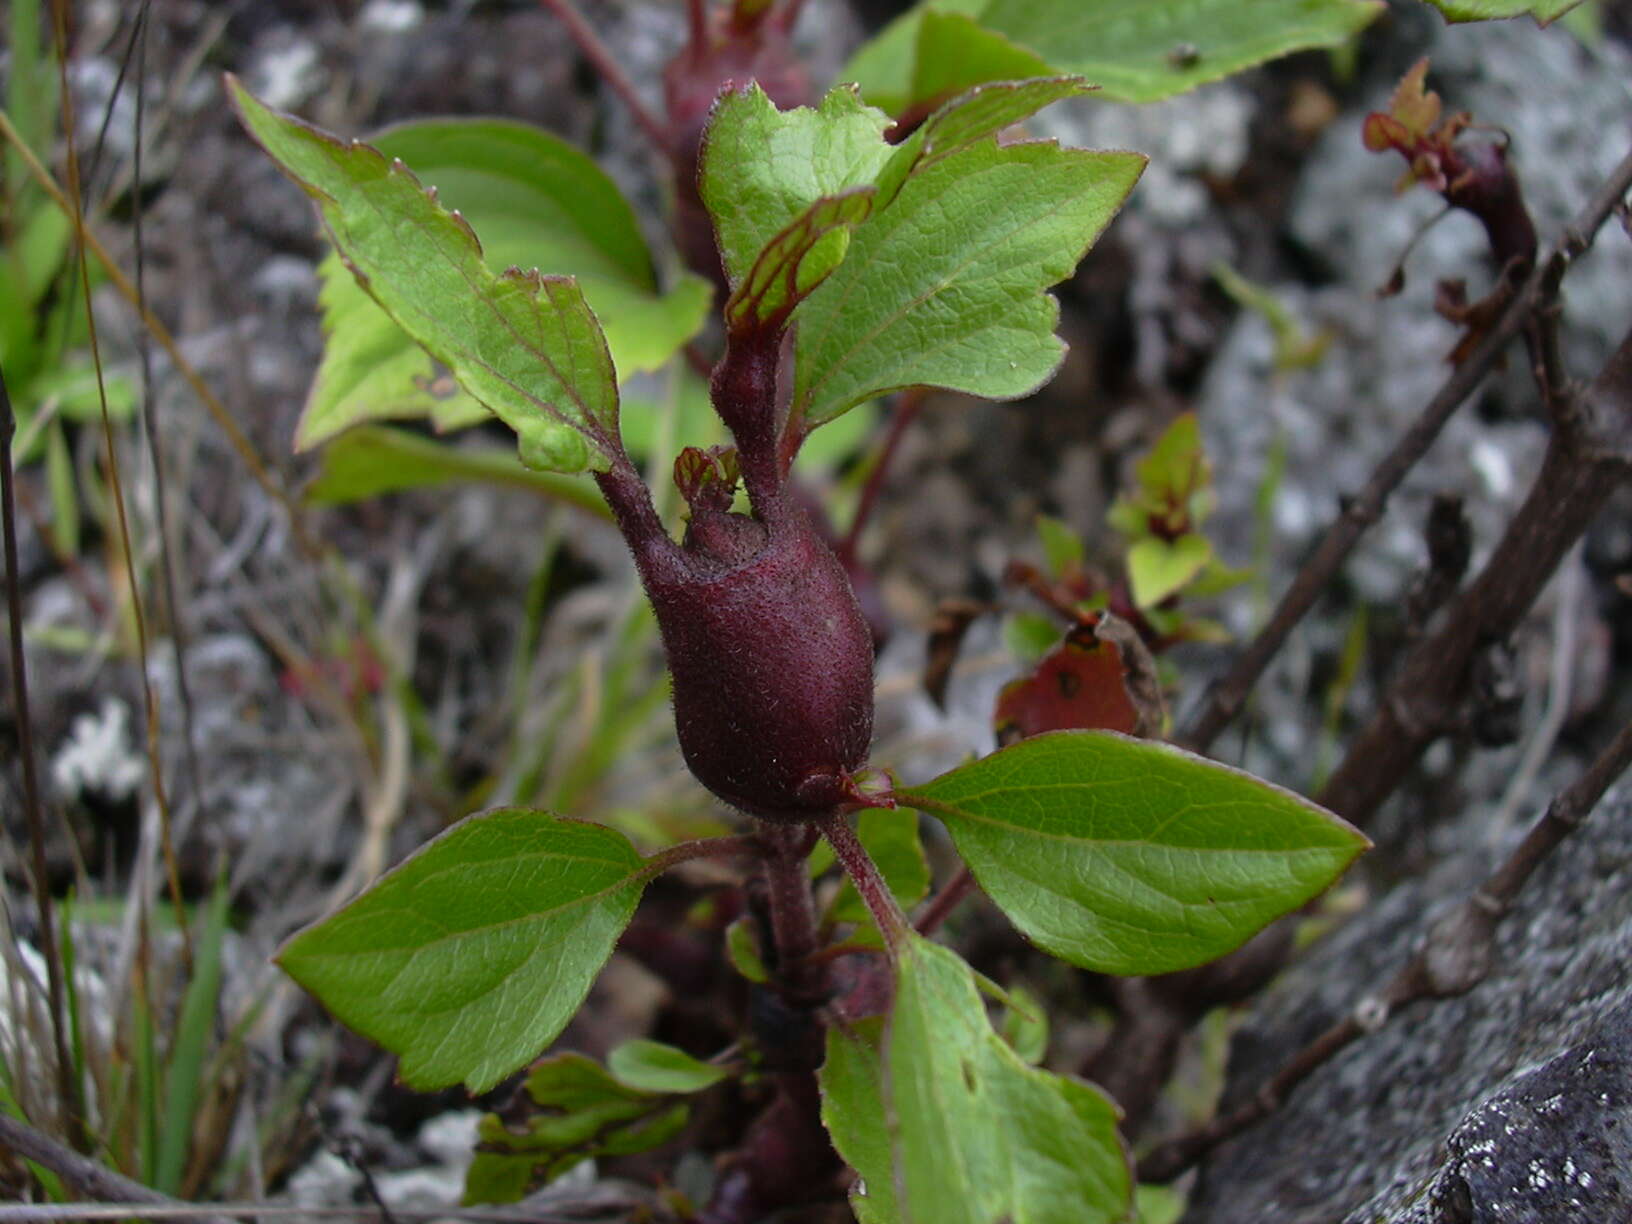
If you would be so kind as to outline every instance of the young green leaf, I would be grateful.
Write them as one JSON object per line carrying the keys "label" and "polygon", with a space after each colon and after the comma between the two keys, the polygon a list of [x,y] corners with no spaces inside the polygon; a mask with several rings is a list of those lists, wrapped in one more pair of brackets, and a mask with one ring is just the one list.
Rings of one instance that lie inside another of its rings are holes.
{"label": "young green leaf", "polygon": [[463,1082],[474,1092],[485,1091],[540,1052],[575,1013],[634,910],[645,884],[644,861],[624,836],[607,828],[523,809],[502,809],[463,820],[423,847],[340,911],[293,937],[277,956],[283,968],[346,1024],[400,1055],[402,1080],[421,1090]]}
{"label": "young green leaf", "polygon": [[1201,574],[1212,559],[1211,545],[1205,537],[1195,533],[1188,533],[1170,541],[1154,536],[1148,536],[1134,543],[1127,554],[1127,568],[1135,604],[1141,608],[1153,607],[1180,591]]}
{"label": "young green leaf", "polygon": [[731,294],[723,313],[728,331],[735,337],[761,329],[779,330],[797,305],[826,280],[846,256],[852,230],[871,210],[874,188],[862,186],[840,195],[820,197],[769,241]]}
{"label": "young green leaf", "polygon": [[964,42],[969,63],[963,76],[993,81],[1011,73],[1014,53],[1030,52],[1047,63],[1049,72],[1078,74],[1103,87],[1107,98],[1142,103],[1176,94],[1296,50],[1340,44],[1378,16],[1385,6],[1370,0],[1075,0],[925,0],[857,52],[839,78],[858,82],[867,101],[895,114],[937,98],[918,89],[932,88],[939,79],[932,58],[946,59],[949,28],[937,28],[936,15],[961,14],[986,34]]}
{"label": "young green leaf", "polygon": [[618,1081],[633,1089],[650,1094],[688,1094],[701,1091],[720,1082],[729,1075],[727,1069],[700,1060],[672,1046],[648,1039],[632,1039],[613,1049],[607,1059],[608,1069]]}
{"label": "young green leaf", "polygon": [[523,461],[533,468],[567,472],[606,468],[619,451],[617,383],[604,336],[575,279],[512,268],[497,276],[486,265],[476,236],[458,212],[449,213],[401,164],[358,142],[347,144],[300,121],[274,112],[230,79],[231,95],[247,128],[287,174],[314,198],[331,240],[375,301],[411,336],[447,367],[466,390],[516,431]]}
{"label": "young green leaf", "polygon": [[622,1155],[647,1150],[668,1141],[686,1125],[688,1108],[665,1095],[654,1095],[623,1085],[595,1061],[577,1053],[564,1053],[539,1061],[527,1076],[526,1094],[541,1112],[526,1118],[518,1130],[496,1114],[485,1115],[478,1124],[478,1147],[465,1181],[465,1204],[515,1202],[537,1185],[546,1184],[585,1160],[602,1155]]}
{"label": "young green leaf", "polygon": [[1062,149],[1050,143],[997,144],[994,131],[1019,117],[1024,107],[994,107],[991,99],[1042,104],[1056,95],[1056,88],[971,94],[932,121],[922,143],[903,148],[880,175],[880,204],[853,236],[847,258],[799,308],[793,417],[806,431],[883,392],[913,385],[937,385],[999,400],[1027,394],[1052,375],[1065,347],[1054,334],[1059,307],[1044,290],[1068,276],[1134,186],[1145,162],[1141,155]]}
{"label": "young green leaf", "polygon": [[749,982],[764,983],[770,981],[770,974],[765,964],[754,922],[751,917],[745,915],[733,921],[726,929],[725,947],[728,958],[734,969]]}
{"label": "young green leaf", "polygon": [[1144,975],[1183,969],[1215,959],[1329,886],[1369,843],[1349,824],[1293,793],[1174,747],[1103,732],[1057,732],[1029,738],[918,787],[896,792],[900,801],[941,818],[981,887],[1027,937],[1055,956],[1101,972]]}
{"label": "young green leaf", "polygon": [[716,103],[699,159],[699,190],[714,222],[726,270],[733,286],[743,279],[769,242],[819,200],[869,186],[894,149],[882,138],[891,121],[884,113],[863,105],[855,89],[839,88],[829,92],[817,109],[803,107],[781,112],[757,84],[726,93]]}
{"label": "young green leaf", "polygon": [[[456,205],[480,238],[487,266],[497,274],[510,266],[534,266],[575,277],[603,329],[619,378],[660,366],[701,326],[711,293],[701,278],[685,274],[667,293],[659,293],[651,260],[633,211],[610,178],[586,155],[541,128],[508,120],[455,118],[413,121],[387,129],[372,140],[383,157],[401,159],[449,205]],[[434,360],[382,311],[336,256],[320,264],[325,341],[323,357],[297,431],[297,450],[312,447],[360,420],[430,416],[444,429],[483,420],[489,413],[436,368]]]}
{"label": "young green leaf", "polygon": [[[898,1219],[904,1224],[1050,1224],[1054,1221],[1125,1221],[1131,1208],[1132,1180],[1128,1158],[1117,1131],[1117,1108],[1099,1092],[1084,1083],[1027,1067],[991,1026],[970,968],[951,951],[917,937],[908,937],[898,954],[896,991],[875,1069],[860,1034],[833,1034],[822,1074],[825,1113],[838,1150],[863,1177],[868,1198],[878,1198],[876,1219]],[[886,1185],[894,1198],[894,1215],[887,1215]]]}
{"label": "young green leaf", "polygon": [[1450,22],[1467,22],[1530,15],[1541,25],[1546,25],[1578,6],[1582,0],[1429,0]]}

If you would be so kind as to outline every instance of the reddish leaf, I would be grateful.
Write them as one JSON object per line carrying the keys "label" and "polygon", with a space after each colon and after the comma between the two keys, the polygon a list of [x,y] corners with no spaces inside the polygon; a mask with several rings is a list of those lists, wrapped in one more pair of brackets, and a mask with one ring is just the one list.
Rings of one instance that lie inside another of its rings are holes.
{"label": "reddish leaf", "polygon": [[1164,714],[1153,659],[1129,623],[1109,614],[1099,614],[1073,628],[1058,648],[1043,658],[1030,674],[1010,683],[1000,693],[993,716],[1000,743],[1006,744],[1049,731],[1073,729],[1106,729],[1143,737],[1159,734]]}

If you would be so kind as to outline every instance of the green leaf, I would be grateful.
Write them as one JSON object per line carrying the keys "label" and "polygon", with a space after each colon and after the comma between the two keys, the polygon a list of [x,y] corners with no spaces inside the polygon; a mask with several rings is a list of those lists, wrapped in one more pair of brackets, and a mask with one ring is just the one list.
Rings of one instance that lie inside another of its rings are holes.
{"label": "green leaf", "polygon": [[874,1017],[846,1027],[835,1024],[828,1029],[825,1060],[819,1074],[823,1122],[840,1154],[861,1177],[851,1194],[851,1204],[859,1224],[900,1224],[902,1217],[896,1203],[891,1136],[887,1125],[881,1055],[883,1020]]}
{"label": "green leaf", "polygon": [[1047,1015],[1040,1001],[1021,985],[1014,985],[1008,991],[1010,1001],[1003,1014],[1002,1036],[1024,1063],[1034,1066],[1041,1063],[1046,1054],[1049,1038],[1049,1025]]}
{"label": "green leaf", "polygon": [[646,879],[644,861],[624,836],[609,829],[530,810],[502,809],[463,820],[427,844],[336,914],[297,934],[280,950],[279,963],[343,1022],[401,1056],[401,1078],[415,1089],[432,1089],[463,1081],[472,1092],[486,1091],[544,1048],[575,1013],[637,904]]}
{"label": "green leaf", "polygon": [[1200,574],[1212,559],[1211,546],[1205,537],[1191,533],[1170,541],[1152,535],[1138,541],[1128,550],[1127,567],[1135,604],[1142,609],[1157,605],[1182,589]]}
{"label": "green leaf", "polygon": [[975,86],[992,81],[1013,81],[1056,75],[1056,70],[1034,52],[979,24],[974,18],[960,13],[942,13],[931,10],[924,14],[917,41],[910,96],[915,103],[932,105],[953,97]]}
{"label": "green leaf", "polygon": [[[1015,55],[1030,52],[1046,63],[1048,72],[1077,74],[1102,87],[1107,98],[1144,103],[1182,92],[1293,51],[1342,43],[1379,15],[1385,6],[1368,0],[1079,0],[925,0],[860,50],[839,76],[859,83],[866,100],[895,114],[934,99],[938,75],[933,59],[961,58],[960,84],[1012,76]],[[981,31],[959,49],[946,14],[959,14]]]}
{"label": "green leaf", "polygon": [[982,888],[1028,938],[1055,956],[1100,972],[1147,975],[1182,969],[1213,960],[1328,887],[1369,843],[1343,820],[1291,792],[1173,747],[1105,732],[1058,732],[1033,737],[949,772],[923,786],[897,791],[898,800],[941,818]]}
{"label": "green leaf", "polygon": [[1136,1187],[1137,1224],[1178,1224],[1186,1209],[1186,1197],[1167,1185],[1140,1185]]}
{"label": "green leaf", "polygon": [[522,465],[512,450],[495,447],[455,446],[399,429],[367,424],[350,430],[322,450],[318,474],[303,493],[307,504],[328,506],[343,505],[392,492],[472,481],[526,489],[549,499],[563,501],[604,519],[611,516],[597,489],[581,477],[535,471]]}
{"label": "green leaf", "polygon": [[793,415],[807,430],[834,418],[860,401],[914,384],[945,387],[989,398],[1013,398],[1031,392],[1054,372],[1065,349],[1054,333],[1059,308],[1045,288],[1067,278],[1131,190],[1145,162],[1141,155],[1062,149],[1051,143],[997,144],[994,134],[1015,119],[1080,86],[1069,82],[1030,82],[981,90],[946,108],[880,172],[880,195],[871,217],[855,230],[846,259],[799,308]]}
{"label": "green leaf", "polygon": [[1081,571],[1086,559],[1086,549],[1082,537],[1064,521],[1052,516],[1039,514],[1036,521],[1036,530],[1044,551],[1050,575],[1057,580]]}
{"label": "green leaf", "polygon": [[764,983],[770,981],[770,974],[765,965],[753,919],[745,915],[734,920],[726,929],[726,951],[733,968],[749,982]]}
{"label": "green leaf", "polygon": [[780,329],[796,306],[815,290],[842,262],[848,250],[851,232],[870,212],[875,188],[864,186],[836,196],[824,196],[815,201],[767,243],[728,300],[723,316],[731,335],[741,335],[760,329]]}
{"label": "green leaf", "polygon": [[699,190],[715,226],[724,264],[733,286],[741,281],[770,241],[819,200],[869,186],[894,149],[882,139],[890,117],[862,104],[855,90],[841,87],[828,93],[817,109],[803,107],[781,112],[757,84],[724,94],[716,104],[699,159]]}
{"label": "green leaf", "polygon": [[[836,1147],[863,1176],[870,1198],[882,1190],[887,1175],[902,1224],[1041,1224],[1127,1220],[1132,1204],[1132,1175],[1118,1132],[1116,1107],[1097,1090],[1079,1081],[1029,1068],[991,1027],[970,968],[951,951],[915,936],[904,940],[897,964],[897,986],[875,1073],[849,1038],[829,1039],[829,1060],[836,1075],[823,1066],[823,1090]],[[881,1098],[884,1142],[868,1116],[874,1091]]]}
{"label": "green leaf", "polygon": [[[462,118],[415,121],[386,129],[373,142],[385,157],[401,159],[449,205],[456,205],[480,238],[487,265],[494,273],[516,264],[574,276],[602,326],[619,379],[660,366],[702,325],[711,291],[700,278],[686,274],[666,295],[658,291],[649,254],[632,210],[608,176],[586,155],[546,131],[513,121]],[[488,412],[455,382],[378,307],[333,254],[319,266],[326,343],[322,361],[297,432],[297,449],[310,448],[360,420],[429,416],[446,430],[486,418]]]}
{"label": "green leaf", "polygon": [[529,467],[566,472],[606,468],[619,450],[617,386],[605,338],[575,279],[512,268],[497,276],[484,263],[482,248],[467,222],[456,212],[448,213],[403,165],[358,142],[348,144],[260,104],[233,79],[229,87],[245,125],[285,172],[313,197],[332,241],[375,301],[415,340],[443,363],[466,390],[517,431],[522,459]]}
{"label": "green leaf", "polygon": [[1582,0],[1427,0],[1451,22],[1465,22],[1509,18],[1525,15],[1533,16],[1539,24],[1546,25],[1578,6]]}
{"label": "green leaf", "polygon": [[648,1039],[633,1039],[618,1046],[608,1056],[607,1065],[613,1076],[626,1086],[650,1094],[691,1094],[708,1088],[729,1077],[727,1069],[702,1061],[672,1046]]}
{"label": "green leaf", "polygon": [[60,420],[53,420],[45,432],[47,483],[52,509],[51,536],[58,551],[66,557],[78,557],[80,541],[80,519],[78,493],[72,458],[65,433]]}
{"label": "green leaf", "polygon": [[537,1185],[548,1183],[587,1159],[602,1155],[625,1155],[661,1145],[683,1129],[688,1117],[688,1106],[623,1085],[596,1062],[578,1053],[564,1053],[540,1061],[530,1072],[526,1084],[527,1095],[540,1112],[526,1118],[522,1129],[514,1129],[496,1114],[485,1115],[478,1124],[478,1147],[465,1180],[465,1204],[515,1202]]}
{"label": "green leaf", "polygon": [[[856,820],[858,837],[878,867],[895,898],[904,910],[909,910],[923,899],[929,889],[930,873],[919,835],[917,812],[905,808],[889,809],[865,809]],[[869,922],[872,918],[850,879],[846,877],[827,914],[831,920],[841,922]]]}

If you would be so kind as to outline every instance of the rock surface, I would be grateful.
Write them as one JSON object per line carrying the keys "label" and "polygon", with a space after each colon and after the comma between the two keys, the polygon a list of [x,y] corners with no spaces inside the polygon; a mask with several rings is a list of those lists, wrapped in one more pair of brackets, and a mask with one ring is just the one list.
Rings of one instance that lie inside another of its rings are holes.
{"label": "rock surface", "polygon": [[[1464,997],[1414,1005],[1319,1069],[1276,1115],[1215,1152],[1203,1168],[1185,1224],[1507,1224],[1583,1224],[1632,1219],[1632,977],[1632,789],[1624,786],[1605,799],[1580,831],[1542,864],[1499,931],[1491,977]],[[1226,1103],[1244,1101],[1282,1062],[1382,983],[1405,960],[1434,909],[1456,903],[1495,865],[1492,853],[1475,849],[1393,892],[1322,944],[1260,1003],[1233,1046]]]}

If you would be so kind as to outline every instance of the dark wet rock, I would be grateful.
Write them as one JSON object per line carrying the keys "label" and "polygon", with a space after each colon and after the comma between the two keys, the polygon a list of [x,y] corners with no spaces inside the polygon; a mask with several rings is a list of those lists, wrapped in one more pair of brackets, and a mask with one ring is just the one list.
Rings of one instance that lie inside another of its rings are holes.
{"label": "dark wet rock", "polygon": [[[1464,997],[1412,1006],[1315,1072],[1276,1115],[1220,1149],[1206,1162],[1186,1219],[1189,1224],[1472,1224],[1632,1220],[1632,1079],[1632,979],[1625,973],[1632,951],[1632,793],[1623,788],[1541,866],[1499,932],[1492,976]],[[1493,867],[1498,850],[1471,850],[1422,880],[1402,885],[1317,948],[1263,999],[1233,1046],[1226,1104],[1246,1100],[1282,1062],[1380,985],[1406,959],[1434,909],[1457,902]],[[1464,822],[1470,844],[1480,840],[1476,815]]]}

